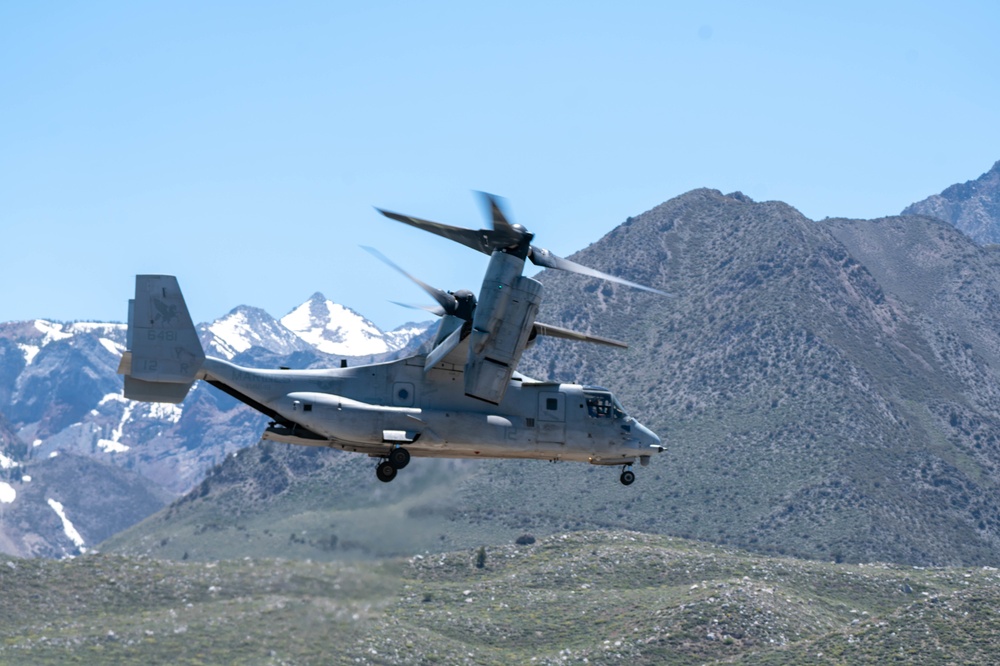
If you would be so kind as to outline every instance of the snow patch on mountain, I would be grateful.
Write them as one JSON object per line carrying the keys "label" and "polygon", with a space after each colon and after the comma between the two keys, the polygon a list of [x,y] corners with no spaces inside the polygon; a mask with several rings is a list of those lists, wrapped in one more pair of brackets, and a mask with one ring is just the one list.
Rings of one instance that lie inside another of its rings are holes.
{"label": "snow patch on mountain", "polygon": [[110,402],[116,402],[127,403],[132,402],[127,399],[120,393],[111,393],[107,394],[99,401],[98,406],[102,406]]}
{"label": "snow patch on mountain", "polygon": [[24,353],[26,364],[30,365],[34,358],[36,357],[40,350],[40,346],[31,345],[23,343],[18,343],[17,345],[22,351]]}
{"label": "snow patch on mountain", "polygon": [[41,350],[51,343],[72,339],[80,335],[85,335],[97,337],[101,345],[114,355],[120,355],[125,349],[123,343],[126,336],[126,324],[91,322],[63,323],[40,319],[23,322],[11,322],[0,325],[0,336],[12,340],[24,355],[26,365],[31,365]]}
{"label": "snow patch on mountain", "polygon": [[97,446],[103,451],[107,453],[123,453],[128,451],[130,447],[115,440],[99,439],[97,442]]}
{"label": "snow patch on mountain", "polygon": [[434,322],[429,322],[417,323],[409,322],[385,334],[388,343],[396,349],[401,349],[411,342],[415,338],[423,334],[434,325]]}
{"label": "snow patch on mountain", "polygon": [[44,320],[34,320],[34,327],[44,335],[41,345],[42,347],[52,342],[70,338],[74,336],[70,333],[64,332],[61,324]]}
{"label": "snow patch on mountain", "polygon": [[73,524],[66,515],[62,504],[56,500],[49,498],[47,501],[48,504],[58,516],[62,522],[64,531],[67,537],[74,543],[81,553],[86,553],[85,542]]}
{"label": "snow patch on mountain", "polygon": [[183,413],[182,405],[169,403],[149,403],[145,405],[149,418],[165,421],[173,423],[178,423]]}
{"label": "snow patch on mountain", "polygon": [[[107,453],[122,453],[128,451],[130,447],[122,443],[121,440],[126,424],[129,420],[137,404],[131,401],[126,401],[126,405],[119,423],[112,431],[110,439],[106,439],[102,438],[97,441],[97,446]],[[109,398],[110,394],[104,398]]]}
{"label": "snow patch on mountain", "polygon": [[280,322],[300,338],[320,351],[334,355],[359,356],[383,353],[399,349],[403,346],[396,341],[390,341],[377,326],[356,312],[344,306],[334,303],[317,292],[307,301],[282,318]]}
{"label": "snow patch on mountain", "polygon": [[70,334],[77,334],[81,333],[92,334],[104,337],[118,337],[124,335],[127,330],[127,325],[120,323],[96,322],[75,322],[65,326],[65,331]]}
{"label": "snow patch on mountain", "polygon": [[99,343],[112,354],[119,356],[123,354],[126,350],[125,346],[115,342],[107,338],[101,337],[103,338],[99,338]]}
{"label": "snow patch on mountain", "polygon": [[250,339],[252,331],[243,312],[235,312],[209,325],[208,330],[212,332],[221,346],[225,345],[225,353],[229,359],[241,352],[248,350],[253,344]]}

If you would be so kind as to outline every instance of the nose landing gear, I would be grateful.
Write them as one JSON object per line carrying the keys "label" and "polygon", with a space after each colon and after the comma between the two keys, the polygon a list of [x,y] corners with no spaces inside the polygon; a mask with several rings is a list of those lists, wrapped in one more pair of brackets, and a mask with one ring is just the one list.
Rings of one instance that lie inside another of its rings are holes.
{"label": "nose landing gear", "polygon": [[410,454],[404,447],[395,447],[388,453],[387,457],[381,459],[376,468],[376,477],[381,481],[387,483],[393,480],[399,470],[407,466],[410,460]]}

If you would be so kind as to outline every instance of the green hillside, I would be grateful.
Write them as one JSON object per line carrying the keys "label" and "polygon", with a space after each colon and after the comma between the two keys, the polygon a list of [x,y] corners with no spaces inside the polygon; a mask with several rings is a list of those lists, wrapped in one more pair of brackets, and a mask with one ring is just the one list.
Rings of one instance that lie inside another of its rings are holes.
{"label": "green hillside", "polygon": [[0,568],[4,602],[0,607],[0,663],[115,663],[412,664],[609,663],[653,664],[758,663],[993,663],[1000,630],[1000,574],[993,568],[931,569],[885,565],[847,565],[756,556],[732,549],[634,532],[572,532],[541,539],[530,545],[505,544],[374,562],[316,562],[293,559],[245,559],[214,562],[185,562],[94,554],[67,561],[2,559]]}

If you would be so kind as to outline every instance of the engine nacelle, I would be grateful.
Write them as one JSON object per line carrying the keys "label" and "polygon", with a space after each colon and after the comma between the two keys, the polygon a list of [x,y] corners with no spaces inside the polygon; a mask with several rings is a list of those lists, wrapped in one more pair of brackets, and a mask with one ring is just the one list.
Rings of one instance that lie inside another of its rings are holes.
{"label": "engine nacelle", "polygon": [[533,279],[522,276],[523,259],[497,251],[493,255],[480,294],[480,300],[475,312],[470,340],[468,361],[465,370],[465,394],[498,405],[527,344],[542,298],[542,285]]}

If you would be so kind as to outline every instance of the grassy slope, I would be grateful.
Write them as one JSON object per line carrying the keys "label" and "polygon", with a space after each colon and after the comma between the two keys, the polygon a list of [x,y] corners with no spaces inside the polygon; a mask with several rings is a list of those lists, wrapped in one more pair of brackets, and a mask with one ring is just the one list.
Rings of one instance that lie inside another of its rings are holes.
{"label": "grassy slope", "polygon": [[844,565],[762,557],[674,538],[626,532],[579,532],[549,537],[529,546],[496,546],[485,549],[485,567],[477,568],[477,549],[367,563],[326,563],[280,560],[243,560],[201,563],[96,555],[66,561],[2,560],[0,566],[4,602],[0,609],[0,662],[67,663],[410,663],[553,663],[557,662],[691,664],[719,661],[730,663],[882,663],[897,657],[912,663],[989,663],[1000,626],[1000,576],[995,569],[922,569],[883,565]]}

